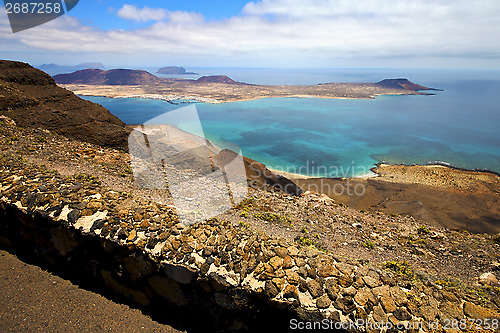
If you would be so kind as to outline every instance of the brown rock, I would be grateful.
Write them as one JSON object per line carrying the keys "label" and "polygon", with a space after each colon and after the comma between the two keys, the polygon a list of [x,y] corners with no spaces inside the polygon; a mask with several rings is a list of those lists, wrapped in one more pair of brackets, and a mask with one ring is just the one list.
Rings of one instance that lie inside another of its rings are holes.
{"label": "brown rock", "polygon": [[355,296],[354,295],[354,299],[360,306],[365,306],[368,301],[370,301],[374,304],[376,304],[376,299],[371,290],[367,288],[363,288],[359,290],[358,290]]}
{"label": "brown rock", "polygon": [[490,286],[495,286],[499,284],[497,277],[491,272],[486,272],[488,273],[483,273],[479,278],[479,283],[483,285]]}
{"label": "brown rock", "polygon": [[132,242],[136,240],[137,238],[137,234],[135,229],[131,231],[127,238],[128,243],[129,242]]}
{"label": "brown rock", "polygon": [[378,306],[374,306],[372,315],[375,322],[380,323],[386,323],[388,319],[386,314],[381,306],[377,305]]}
{"label": "brown rock", "polygon": [[300,281],[300,276],[294,271],[290,269],[286,269],[285,272],[287,279],[290,284],[297,285]]}
{"label": "brown rock", "polygon": [[291,298],[298,299],[299,297],[297,287],[296,287],[293,285],[287,285],[284,289],[283,293],[283,297],[286,298]]}
{"label": "brown rock", "polygon": [[333,279],[328,279],[325,284],[325,288],[327,293],[330,298],[330,299],[334,300],[338,297],[340,290],[340,288],[336,280],[332,278]]}
{"label": "brown rock", "polygon": [[393,313],[397,308],[393,299],[389,296],[384,296],[380,297],[380,302],[383,307],[385,312],[388,313]]}
{"label": "brown rock", "polygon": [[322,295],[323,291],[323,288],[321,284],[316,280],[312,279],[308,279],[306,282],[307,289],[313,298],[316,298]]}
{"label": "brown rock", "polygon": [[264,291],[266,295],[270,298],[274,298],[279,292],[278,288],[277,287],[272,281],[268,280],[265,283]]}
{"label": "brown rock", "polygon": [[274,270],[276,270],[281,267],[283,263],[283,259],[277,256],[273,257],[269,260],[269,265],[271,265],[272,266]]}
{"label": "brown rock", "polygon": [[155,275],[148,278],[149,283],[153,290],[158,294],[167,300],[177,305],[182,306],[188,303],[178,283],[168,278],[164,278],[157,275]]}
{"label": "brown rock", "polygon": [[141,292],[128,287],[122,284],[116,280],[113,276],[112,272],[105,270],[100,270],[101,275],[105,284],[114,292],[132,300],[137,303],[146,306],[150,303],[149,299]]}
{"label": "brown rock", "polygon": [[352,285],[353,281],[353,278],[351,276],[347,275],[343,275],[337,279],[339,283],[342,287],[346,288]]}
{"label": "brown rock", "polygon": [[344,315],[346,315],[352,312],[356,309],[356,305],[353,300],[352,297],[338,297],[334,303],[337,308],[342,311]]}
{"label": "brown rock", "polygon": [[278,257],[283,258],[285,258],[288,254],[288,250],[286,248],[278,246],[279,247],[274,248],[274,251]]}
{"label": "brown rock", "polygon": [[316,300],[316,304],[318,308],[322,309],[330,307],[331,301],[328,295],[324,294]]}
{"label": "brown rock", "polygon": [[390,288],[390,293],[392,296],[396,305],[399,307],[404,306],[406,306],[408,301],[406,293],[398,286],[396,286]]}
{"label": "brown rock", "polygon": [[475,319],[480,319],[485,320],[483,319],[499,318],[500,316],[499,314],[494,312],[491,310],[478,305],[474,304],[470,302],[465,302],[464,305],[464,313],[467,317]]}
{"label": "brown rock", "polygon": [[394,312],[393,310],[394,315],[398,320],[403,321],[411,320],[412,318],[411,314],[404,308],[397,308]]}
{"label": "brown rock", "polygon": [[370,276],[366,275],[368,276],[364,276],[363,279],[364,283],[371,288],[375,288],[381,285],[381,283],[379,279],[375,279],[374,277]]}
{"label": "brown rock", "polygon": [[338,271],[334,266],[327,264],[321,264],[317,266],[317,274],[321,277],[326,278],[324,277],[335,276],[339,276],[339,272]]}
{"label": "brown rock", "polygon": [[273,278],[271,281],[275,284],[278,289],[278,290],[282,290],[286,282],[287,281],[283,278]]}
{"label": "brown rock", "polygon": [[452,302],[446,301],[440,305],[439,309],[441,313],[440,316],[441,319],[459,319],[463,318],[463,312],[459,305],[459,304]]}
{"label": "brown rock", "polygon": [[289,256],[285,256],[283,260],[283,268],[285,269],[292,268],[294,263],[293,264],[293,259]]}

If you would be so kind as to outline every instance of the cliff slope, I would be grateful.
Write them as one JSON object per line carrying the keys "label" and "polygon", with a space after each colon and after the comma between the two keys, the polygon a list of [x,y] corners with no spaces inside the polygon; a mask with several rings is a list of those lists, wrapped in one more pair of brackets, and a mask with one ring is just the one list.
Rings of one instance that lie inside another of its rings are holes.
{"label": "cliff slope", "polygon": [[11,118],[19,125],[23,127],[44,128],[75,139],[113,148],[125,149],[128,135],[128,131],[124,123],[102,106],[82,99],[66,89],[59,87],[49,75],[25,63],[10,61],[0,60],[0,114]]}

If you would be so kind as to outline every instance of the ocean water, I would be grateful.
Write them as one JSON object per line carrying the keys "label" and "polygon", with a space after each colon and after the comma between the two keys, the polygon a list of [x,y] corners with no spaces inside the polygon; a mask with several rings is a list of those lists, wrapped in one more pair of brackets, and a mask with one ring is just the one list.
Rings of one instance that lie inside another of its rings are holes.
{"label": "ocean water", "polygon": [[[363,100],[284,98],[269,98],[250,101],[217,104],[197,103],[196,107],[202,124],[205,136],[213,142],[226,142],[238,145],[244,155],[264,163],[272,168],[309,175],[335,177],[349,177],[369,174],[375,163],[383,161],[391,163],[422,164],[441,162],[468,169],[487,169],[500,173],[500,73],[483,71],[409,70],[303,70],[299,71],[234,69],[213,69],[208,74],[226,74],[239,81],[266,84],[311,84],[323,82],[376,82],[385,78],[406,77],[412,81],[430,87],[445,89],[432,96],[380,96],[374,99]],[[88,96],[84,98],[103,105],[127,124],[138,124],[183,105],[175,106],[164,101],[137,98],[119,99]],[[178,124],[181,128],[189,130],[190,124]],[[202,74],[202,69],[191,69]]]}

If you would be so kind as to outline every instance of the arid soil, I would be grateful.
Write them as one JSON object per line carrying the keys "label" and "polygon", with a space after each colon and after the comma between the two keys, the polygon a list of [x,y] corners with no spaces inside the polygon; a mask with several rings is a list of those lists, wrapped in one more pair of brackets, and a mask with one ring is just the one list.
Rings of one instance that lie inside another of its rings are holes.
{"label": "arid soil", "polygon": [[500,177],[496,174],[485,172],[464,171],[438,165],[426,166],[381,165],[373,169],[379,177],[340,179],[297,179],[296,182],[305,190],[312,189],[334,198],[336,202],[343,203],[358,210],[381,211],[389,214],[408,215],[436,226],[459,230],[466,230],[470,232],[494,234],[500,232]]}

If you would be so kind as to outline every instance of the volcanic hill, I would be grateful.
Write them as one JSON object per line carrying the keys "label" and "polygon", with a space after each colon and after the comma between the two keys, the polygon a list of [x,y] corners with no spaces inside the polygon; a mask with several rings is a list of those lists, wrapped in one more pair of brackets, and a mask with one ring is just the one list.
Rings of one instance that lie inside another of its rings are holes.
{"label": "volcanic hill", "polygon": [[115,69],[105,71],[100,69],[86,69],[67,74],[59,74],[54,76],[54,80],[58,83],[64,84],[73,83],[87,84],[104,85],[132,85],[153,84],[159,82],[159,78],[143,70]]}

